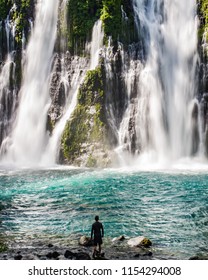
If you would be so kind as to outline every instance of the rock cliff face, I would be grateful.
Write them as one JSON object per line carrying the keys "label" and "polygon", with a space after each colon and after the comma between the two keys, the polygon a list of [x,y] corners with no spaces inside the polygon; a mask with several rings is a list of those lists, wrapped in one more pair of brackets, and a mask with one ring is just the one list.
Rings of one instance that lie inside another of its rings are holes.
{"label": "rock cliff face", "polygon": [[[58,31],[51,74],[50,91],[51,103],[49,108],[46,129],[52,138],[55,128],[73,102],[74,102],[74,109],[66,123],[59,141],[57,161],[63,164],[69,164],[92,167],[106,167],[117,161],[114,149],[119,142],[118,128],[123,120],[127,105],[131,104],[131,114],[125,128],[128,132],[123,140],[127,150],[134,154],[139,152],[138,136],[135,130],[135,117],[137,109],[135,99],[139,94],[136,84],[136,74],[131,76],[131,91],[125,77],[132,68],[136,73],[139,66],[133,61],[144,61],[146,56],[146,48],[144,44],[142,28],[137,28],[133,8],[134,0],[68,0],[70,1],[60,0]],[[11,132],[15,119],[22,79],[22,67],[24,63],[24,51],[31,33],[35,15],[35,5],[37,1],[27,0],[0,0],[0,118],[0,145]],[[206,155],[208,156],[208,43],[208,24],[207,20],[208,6],[208,0],[197,0],[197,10],[199,21],[198,47],[200,59],[198,75],[199,86],[198,97],[202,118]],[[104,35],[103,46],[98,65],[95,69],[90,69],[90,55],[89,44],[92,38],[92,29],[98,19],[102,20]],[[193,108],[193,117],[195,125],[193,130],[195,142],[193,146],[193,154],[197,151],[199,139],[197,125],[199,116],[198,107]],[[77,90],[77,99],[75,102],[72,95]],[[5,152],[2,145],[1,153]]]}
{"label": "rock cliff face", "polygon": [[[116,159],[114,148],[118,142],[118,136],[112,125],[109,122],[113,112],[113,117],[118,125],[121,121],[126,104],[126,90],[124,80],[122,76],[122,69],[121,44],[122,50],[128,51],[129,44],[134,42],[137,38],[133,18],[132,1],[69,1],[65,28],[68,40],[65,62],[69,89],[72,85],[73,76],[77,67],[82,72],[86,71],[85,76],[78,90],[77,105],[66,125],[62,135],[59,156],[60,163],[92,167],[105,167],[115,163]],[[51,91],[52,104],[49,110],[48,127],[51,133],[55,124],[63,114],[66,98],[66,89],[60,79],[61,65],[61,54],[57,53],[54,64],[56,69],[53,73]],[[92,29],[98,18],[102,18],[104,33],[104,45],[100,58],[98,66],[92,70],[86,68],[89,62],[86,44],[90,42],[92,38]],[[82,67],[78,66],[83,55],[87,58],[82,64]],[[109,66],[111,70],[110,74],[108,73]],[[121,43],[118,45],[118,38]],[[60,48],[60,44],[56,43]],[[109,42],[109,35],[111,39]]]}
{"label": "rock cliff face", "polygon": [[206,0],[197,0],[198,8],[199,28],[199,42],[198,47],[200,59],[199,74],[199,94],[198,96],[200,101],[201,107],[202,120],[203,120],[202,128],[204,132],[205,152],[207,157],[208,155],[208,16],[207,18],[208,12],[208,1]]}

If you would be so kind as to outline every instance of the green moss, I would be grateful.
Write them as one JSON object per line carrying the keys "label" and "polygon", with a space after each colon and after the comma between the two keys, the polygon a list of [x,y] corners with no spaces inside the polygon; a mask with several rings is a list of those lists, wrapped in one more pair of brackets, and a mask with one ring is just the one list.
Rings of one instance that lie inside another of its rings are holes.
{"label": "green moss", "polygon": [[73,114],[73,116],[71,120],[67,122],[62,138],[62,142],[63,152],[64,158],[70,161],[74,161],[81,153],[81,144],[85,142],[87,139],[88,130],[89,126],[87,119],[87,115],[85,106],[81,106],[79,103]]}
{"label": "green moss", "polygon": [[141,246],[148,248],[148,247],[152,246],[152,242],[147,238],[144,238],[141,243]]}
{"label": "green moss", "polygon": [[10,0],[0,0],[0,20],[6,19],[7,15],[8,15],[9,11],[11,8],[13,3],[12,2],[14,1]]}
{"label": "green moss", "polygon": [[198,31],[199,40],[201,41],[203,36],[206,30],[206,32],[207,32],[205,40],[208,42],[208,0],[197,0],[198,6],[198,13],[200,20],[200,25]]}
{"label": "green moss", "polygon": [[[68,46],[69,50],[73,53],[81,54],[85,46],[86,41],[90,41],[92,32],[93,25],[98,19],[102,19],[105,36],[105,42],[107,43],[109,37],[111,37],[114,45],[117,46],[118,40],[124,44],[129,44],[131,40],[135,37],[134,26],[134,20],[132,6],[132,2],[129,0],[69,0],[68,5]],[[122,6],[125,11],[128,18],[128,23],[122,17]]]}
{"label": "green moss", "polygon": [[103,22],[105,35],[108,37],[108,36],[112,36],[113,42],[115,42],[119,39],[119,35],[121,35],[122,18],[121,7],[122,1],[120,0],[103,0],[103,7],[101,11],[101,17],[100,17]]}
{"label": "green moss", "polygon": [[21,43],[23,29],[27,30],[29,26],[28,22],[28,18],[32,17],[32,16],[34,9],[34,1],[30,0],[0,0],[0,20],[2,20],[6,19],[14,3],[15,5],[16,3],[16,7],[15,11],[14,8],[10,14],[10,18],[15,22],[16,26],[15,33],[16,31],[15,37],[17,44]]}
{"label": "green moss", "polygon": [[6,245],[5,238],[4,237],[0,235],[0,253],[8,250],[8,246]]}
{"label": "green moss", "polygon": [[17,9],[15,13],[14,11],[13,18],[16,23],[16,32],[15,36],[16,42],[20,44],[22,39],[22,33],[24,29],[28,29],[29,24],[28,23],[28,18],[31,17],[32,13],[33,8],[34,10],[34,4],[32,0],[15,0],[16,6],[17,4]]}
{"label": "green moss", "polygon": [[68,5],[68,15],[69,35],[68,46],[69,48],[72,53],[76,52],[76,53],[80,54],[83,49],[88,38],[89,39],[90,39],[93,26],[95,22],[99,17],[99,10],[101,5],[101,1],[99,0],[69,0]]}
{"label": "green moss", "polygon": [[91,155],[89,155],[86,166],[90,168],[96,167],[97,166],[97,162],[96,158]]}
{"label": "green moss", "polygon": [[[68,121],[63,134],[61,144],[62,154],[64,158],[67,162],[72,163],[78,158],[86,153],[85,147],[94,143],[103,143],[105,138],[105,129],[104,102],[103,79],[102,69],[99,67],[95,70],[91,70],[87,72],[85,79],[79,91],[78,96],[78,104],[70,120]],[[90,167],[95,166],[96,162],[92,154],[88,159],[87,164]]]}
{"label": "green moss", "polygon": [[89,70],[86,75],[84,82],[81,87],[78,96],[78,100],[80,104],[84,104],[89,106],[96,103],[100,103],[102,101],[103,95],[103,79],[101,69],[99,66],[97,69],[93,70]]}

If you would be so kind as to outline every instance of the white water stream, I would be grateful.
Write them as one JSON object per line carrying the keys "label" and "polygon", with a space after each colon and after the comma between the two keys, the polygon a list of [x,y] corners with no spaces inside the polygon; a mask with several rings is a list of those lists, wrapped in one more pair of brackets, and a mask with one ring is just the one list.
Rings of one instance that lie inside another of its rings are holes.
{"label": "white water stream", "polygon": [[102,49],[103,44],[104,32],[102,28],[102,21],[100,20],[98,20],[94,25],[92,33],[91,51],[90,52],[90,70],[91,70],[95,69],[99,62],[99,54],[101,47]]}
{"label": "white water stream", "polygon": [[[195,0],[133,0],[135,19],[139,34],[143,36],[144,46],[147,56],[142,70],[137,73],[137,85],[138,95],[133,105],[130,101],[123,120],[119,129],[119,153],[121,157],[127,154],[121,150],[125,150],[125,146],[130,146],[128,131],[128,122],[135,109],[136,139],[136,151],[139,155],[137,159],[138,164],[155,161],[160,162],[174,161],[184,157],[190,157],[192,152],[193,134],[194,119],[192,119],[193,113],[193,108],[198,106],[194,97],[196,93],[196,79],[195,75],[197,61],[198,57],[197,52],[197,25],[195,17],[196,11],[196,4]],[[135,73],[128,72],[128,82]]]}
{"label": "white water stream", "polygon": [[[93,28],[92,35],[92,39],[90,45],[90,63],[83,56],[83,58],[75,56],[71,64],[72,73],[71,80],[70,84],[67,84],[67,88],[65,89],[67,92],[67,99],[63,115],[56,125],[50,138],[45,152],[43,156],[42,164],[47,165],[53,165],[58,161],[59,151],[61,136],[64,130],[66,124],[72,115],[74,111],[77,104],[77,98],[79,90],[80,84],[84,81],[85,75],[88,70],[92,70],[96,68],[99,62],[99,52],[103,44],[103,38],[104,34],[102,28],[102,23],[99,19],[95,24]],[[62,71],[62,78],[66,81],[64,77],[67,73],[63,66]]]}
{"label": "white water stream", "polygon": [[10,139],[6,139],[8,144],[7,151],[6,160],[16,162],[20,165],[25,165],[36,164],[40,162],[44,150],[47,142],[46,127],[46,121],[48,108],[50,104],[49,91],[49,79],[51,68],[51,64],[54,47],[56,36],[59,0],[39,0],[36,9],[36,18],[33,31],[26,52],[26,61],[23,74],[23,82],[20,94],[21,94],[19,107],[16,122]]}
{"label": "white water stream", "polygon": [[[10,132],[11,124],[14,120],[15,116],[15,110],[17,99],[17,92],[15,82],[15,74],[16,66],[14,58],[15,54],[14,47],[14,39],[15,35],[16,25],[11,18],[11,13],[15,11],[16,7],[14,4],[4,22],[6,36],[6,40],[7,54],[5,59],[2,55],[3,55],[2,50],[0,50],[1,57],[0,58],[2,61],[0,67],[0,146],[1,144],[0,150],[0,154],[4,153],[4,145],[1,145],[2,141],[7,137]],[[3,32],[3,22],[0,22],[0,31]],[[5,60],[3,63],[3,59]]]}

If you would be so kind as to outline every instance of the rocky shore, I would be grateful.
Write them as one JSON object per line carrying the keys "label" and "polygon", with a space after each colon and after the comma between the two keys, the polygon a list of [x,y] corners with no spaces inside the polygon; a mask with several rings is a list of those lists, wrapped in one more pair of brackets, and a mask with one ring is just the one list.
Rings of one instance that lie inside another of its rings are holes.
{"label": "rocky shore", "polygon": [[[20,243],[12,246],[8,246],[8,250],[0,253],[0,260],[68,260],[89,260],[93,259],[92,254],[93,248],[90,242],[88,237],[83,236],[77,240],[77,244],[72,244],[68,245],[64,244],[43,243],[43,241],[33,241],[30,246],[26,246]],[[127,240],[122,236],[109,241],[110,240],[104,241],[103,248],[103,253],[101,257],[95,257],[102,260],[109,259],[113,260],[120,259],[154,259],[153,248],[150,246],[151,242],[149,239],[144,239],[143,237],[139,237],[139,243],[131,245],[131,239]],[[132,243],[136,241],[132,239]],[[145,242],[142,244],[143,240]]]}
{"label": "rocky shore", "polygon": [[[92,254],[93,250],[92,243],[88,237],[84,236],[80,236],[79,238],[70,241],[58,242],[55,240],[51,243],[44,240],[32,240],[29,245],[23,242],[15,242],[10,244],[4,252],[0,252],[0,260],[93,260]],[[96,259],[103,260],[170,260],[170,259],[174,260],[180,259],[174,253],[169,251],[164,248],[160,248],[149,240],[148,238],[141,236],[133,238],[126,238],[123,236],[112,239],[105,239],[101,256],[97,256]],[[205,252],[201,252],[184,259],[195,260],[208,260],[208,254]]]}

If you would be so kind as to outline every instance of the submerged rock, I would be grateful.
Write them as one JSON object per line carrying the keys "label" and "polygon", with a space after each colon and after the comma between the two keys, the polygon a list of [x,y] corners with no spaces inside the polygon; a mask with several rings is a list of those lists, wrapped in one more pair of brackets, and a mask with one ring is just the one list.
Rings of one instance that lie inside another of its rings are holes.
{"label": "submerged rock", "polygon": [[139,236],[139,237],[132,238],[128,240],[127,244],[132,247],[139,247],[141,246],[147,248],[151,246],[152,244],[152,242],[147,238],[143,236]]}

